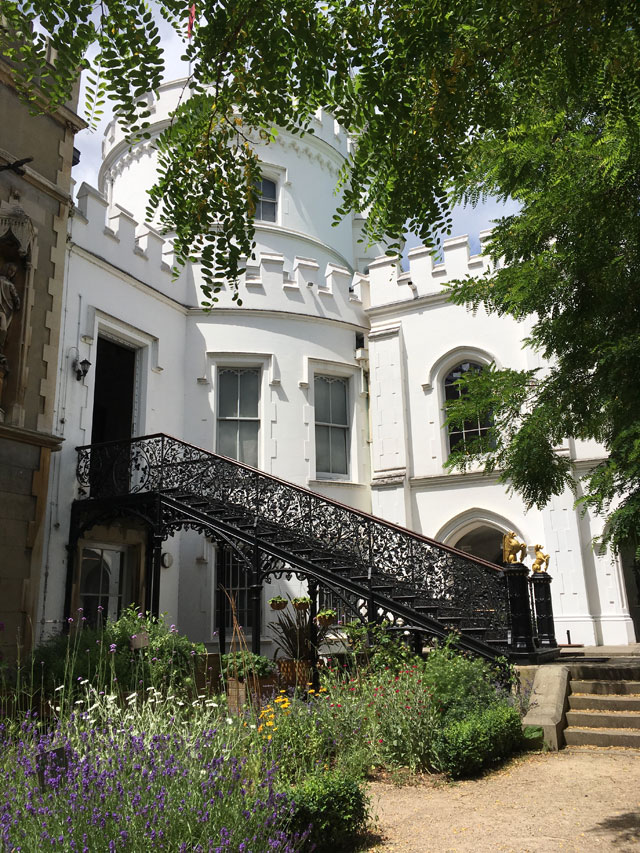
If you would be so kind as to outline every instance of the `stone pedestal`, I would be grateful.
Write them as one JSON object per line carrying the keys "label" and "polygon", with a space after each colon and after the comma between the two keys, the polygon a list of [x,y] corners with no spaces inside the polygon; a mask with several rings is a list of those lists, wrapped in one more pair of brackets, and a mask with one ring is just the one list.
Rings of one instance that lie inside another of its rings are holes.
{"label": "stone pedestal", "polygon": [[528,583],[529,569],[522,563],[504,564],[504,572],[506,580],[510,612],[511,632],[510,648],[516,653],[529,654],[535,651],[536,647],[534,640],[533,626]]}
{"label": "stone pedestal", "polygon": [[532,574],[530,581],[532,588],[536,614],[536,622],[539,647],[544,648],[557,648],[555,633],[550,587],[552,579],[546,572],[537,572]]}

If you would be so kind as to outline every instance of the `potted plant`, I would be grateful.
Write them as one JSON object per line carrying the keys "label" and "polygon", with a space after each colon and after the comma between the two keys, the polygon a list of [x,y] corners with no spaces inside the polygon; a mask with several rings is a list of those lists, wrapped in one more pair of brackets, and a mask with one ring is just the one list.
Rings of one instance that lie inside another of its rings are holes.
{"label": "potted plant", "polygon": [[268,600],[272,610],[281,610],[285,609],[288,603],[287,599],[279,595],[277,595]]}
{"label": "potted plant", "polygon": [[295,597],[292,599],[292,603],[295,609],[301,611],[305,611],[309,609],[311,604],[311,600],[309,596],[301,596],[299,597]]}
{"label": "potted plant", "polygon": [[261,698],[272,694],[276,690],[275,675],[277,668],[275,662],[262,655],[258,655],[247,650],[243,650],[221,655],[221,676],[226,682],[230,712],[240,713],[248,697],[256,704],[260,703]]}
{"label": "potted plant", "polygon": [[337,618],[337,611],[329,608],[318,612],[315,618],[316,624],[320,627],[327,628],[336,622]]}
{"label": "potted plant", "polygon": [[320,627],[316,627],[316,644],[315,649],[311,642],[311,622],[309,610],[296,608],[293,615],[287,611],[278,615],[277,621],[270,625],[278,652],[282,653],[283,657],[278,659],[278,666],[281,683],[286,686],[306,685],[311,679],[311,665],[317,654],[318,649],[326,637],[327,629]]}

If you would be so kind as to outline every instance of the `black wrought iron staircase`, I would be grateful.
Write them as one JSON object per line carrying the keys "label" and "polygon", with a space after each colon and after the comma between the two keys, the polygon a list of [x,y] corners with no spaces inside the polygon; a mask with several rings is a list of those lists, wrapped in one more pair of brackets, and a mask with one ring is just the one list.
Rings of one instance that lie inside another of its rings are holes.
{"label": "black wrought iron staircase", "polygon": [[135,516],[147,524],[152,541],[149,570],[153,580],[148,604],[157,610],[161,542],[179,529],[196,529],[235,549],[250,574],[256,616],[258,620],[263,583],[278,574],[295,573],[333,592],[360,618],[371,621],[386,619],[392,626],[420,637],[444,638],[454,629],[459,635],[459,647],[491,659],[498,656],[534,660],[556,654],[548,576],[528,578],[528,570],[520,564],[502,568],[232,460],[159,433],[134,439],[78,448],[79,499],[73,503],[71,544],[75,543],[84,529],[113,516]]}

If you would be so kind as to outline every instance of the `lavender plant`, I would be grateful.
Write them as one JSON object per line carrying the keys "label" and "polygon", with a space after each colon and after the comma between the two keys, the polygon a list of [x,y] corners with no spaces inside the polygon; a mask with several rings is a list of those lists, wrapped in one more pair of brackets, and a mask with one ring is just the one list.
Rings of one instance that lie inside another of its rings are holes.
{"label": "lavender plant", "polygon": [[134,708],[117,710],[117,703],[103,700],[102,705],[113,705],[113,713],[96,722],[95,707],[72,714],[52,730],[44,733],[31,718],[24,719],[20,739],[8,737],[4,726],[0,725],[0,746],[5,756],[0,772],[0,834],[3,850],[28,851],[53,848],[68,851],[121,851],[145,853],[149,850],[194,851],[280,851],[288,853],[303,850],[307,833],[286,830],[294,811],[291,798],[277,791],[274,782],[276,768],[265,755],[256,773],[249,772],[247,758],[236,753],[235,724],[207,706],[186,725],[179,716],[164,717],[165,706],[155,710],[156,723],[165,718],[156,731],[139,730],[142,719]]}

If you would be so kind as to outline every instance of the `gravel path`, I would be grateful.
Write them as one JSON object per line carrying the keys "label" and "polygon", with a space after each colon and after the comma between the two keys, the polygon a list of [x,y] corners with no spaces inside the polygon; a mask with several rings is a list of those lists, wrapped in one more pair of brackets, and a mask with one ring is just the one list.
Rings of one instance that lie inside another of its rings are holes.
{"label": "gravel path", "polygon": [[640,852],[640,753],[614,749],[588,750],[573,749],[555,753],[529,755],[515,759],[502,768],[476,780],[448,783],[434,777],[425,777],[416,785],[398,787],[386,782],[375,782],[370,785],[380,842],[369,849],[374,853],[514,853],[588,853],[594,851]]}

